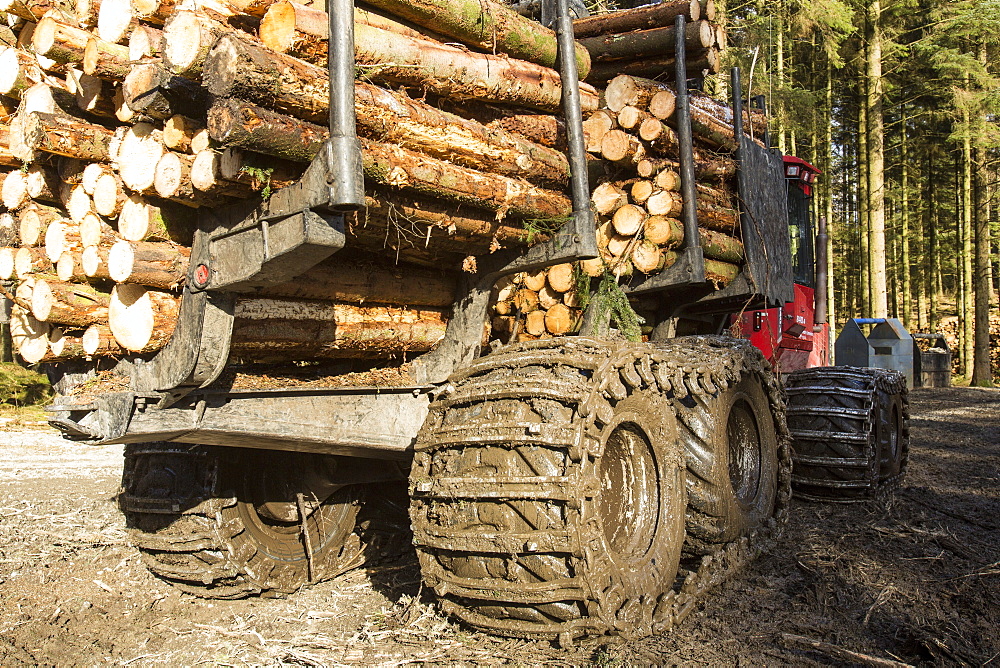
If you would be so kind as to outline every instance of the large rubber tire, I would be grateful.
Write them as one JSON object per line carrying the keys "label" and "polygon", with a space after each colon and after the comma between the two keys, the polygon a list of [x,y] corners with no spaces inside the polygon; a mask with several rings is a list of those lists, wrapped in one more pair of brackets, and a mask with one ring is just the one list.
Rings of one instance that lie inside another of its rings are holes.
{"label": "large rubber tire", "polygon": [[742,341],[719,337],[689,337],[661,344],[685,355],[692,366],[709,365],[718,369],[712,378],[718,378],[714,392],[692,393],[677,402],[679,433],[685,452],[688,499],[686,552],[697,554],[706,554],[761,527],[773,516],[778,495],[780,409],[777,404],[774,378],[758,350]]}
{"label": "large rubber tire", "polygon": [[672,591],[683,541],[684,494],[683,471],[672,406],[654,379],[655,351],[641,344],[610,345],[586,339],[570,338],[521,344],[485,358],[452,380],[447,392],[437,399],[418,438],[411,478],[411,518],[424,581],[436,591],[442,608],[473,626],[494,633],[522,637],[570,638],[585,633],[613,633],[629,637],[646,636],[671,623]]}
{"label": "large rubber tire", "polygon": [[904,376],[900,373],[890,377],[884,375],[877,384],[878,412],[875,435],[877,444],[879,467],[879,485],[883,487],[898,483],[905,473],[908,460],[909,440],[908,417],[908,394]]}
{"label": "large rubber tire", "polygon": [[280,500],[279,484],[294,484],[296,473],[318,465],[317,455],[157,443],[126,446],[120,507],[124,511],[131,536],[149,570],[189,593],[206,598],[234,599],[257,594],[279,595],[294,592],[306,583],[329,579],[360,563],[360,542],[354,531],[362,486],[343,487],[306,516],[311,553],[307,551],[301,522],[275,520],[262,511],[262,502]]}
{"label": "large rubber tire", "polygon": [[901,478],[905,470],[908,446],[906,380],[899,372],[881,369],[848,367],[821,367],[791,373],[786,380],[786,392],[788,396],[788,422],[793,441],[793,489],[797,497],[814,500],[840,502],[858,502],[874,498],[880,491]]}

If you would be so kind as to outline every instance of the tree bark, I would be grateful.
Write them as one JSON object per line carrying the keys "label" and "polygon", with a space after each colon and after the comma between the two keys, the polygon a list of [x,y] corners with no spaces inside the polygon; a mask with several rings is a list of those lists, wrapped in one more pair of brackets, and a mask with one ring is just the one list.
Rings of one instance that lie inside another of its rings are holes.
{"label": "tree bark", "polygon": [[670,0],[665,2],[581,18],[573,21],[574,34],[577,39],[588,37],[661,27],[673,24],[677,16],[684,16],[688,22],[697,22],[701,17],[701,8],[698,0]]}
{"label": "tree bark", "polygon": [[110,295],[86,284],[41,280],[37,280],[32,292],[32,315],[40,321],[81,328],[107,321]]}
{"label": "tree bark", "polygon": [[235,354],[275,357],[289,355],[317,357],[381,356],[429,350],[443,337],[448,318],[447,311],[436,309],[417,309],[387,306],[357,306],[343,303],[262,298],[248,298],[237,302],[232,346]]}
{"label": "tree bark", "polygon": [[86,160],[102,162],[109,160],[108,145],[114,133],[104,127],[62,115],[38,112],[33,112],[25,115],[20,130],[20,140],[24,149],[19,157],[28,162],[33,162],[38,151]]}
{"label": "tree bark", "polygon": [[[644,30],[639,30],[615,34],[606,34],[580,39],[579,42],[589,51],[591,59],[595,64],[609,61],[636,60],[674,53],[676,31],[673,25]],[[715,43],[715,29],[708,21],[696,21],[686,25],[684,39],[686,48],[696,53],[711,48]]]}
{"label": "tree bark", "polygon": [[129,47],[110,43],[93,36],[91,36],[86,45],[82,65],[84,73],[93,76],[106,80],[119,82],[124,80],[132,67],[130,51]]}
{"label": "tree bark", "polygon": [[86,355],[94,357],[101,357],[122,355],[126,352],[115,340],[110,328],[105,324],[94,324],[87,328],[81,338],[81,345]]}
{"label": "tree bark", "polygon": [[183,77],[173,75],[157,62],[150,62],[134,65],[122,83],[122,91],[125,102],[131,111],[158,119],[167,119],[179,113],[200,116],[207,111],[210,104],[210,96],[205,88]]}
{"label": "tree bark", "polygon": [[[394,16],[401,17],[427,29],[441,33],[465,44],[490,52],[506,53],[512,57],[550,67],[557,66],[557,45],[555,33],[532,20],[521,16],[505,5],[488,0],[375,0],[370,3]],[[576,58],[580,80],[584,79],[590,68],[590,60],[586,49],[577,43]]]}
{"label": "tree bark", "polygon": [[125,240],[118,240],[109,250],[107,264],[111,279],[118,283],[133,283],[145,286],[167,290],[175,290],[183,282],[187,272],[190,250],[185,247],[163,242],[132,242]]}
{"label": "tree bark", "polygon": [[289,282],[265,288],[261,296],[361,303],[392,304],[408,306],[450,307],[454,302],[457,276],[453,273],[410,266],[394,266],[374,258],[357,257],[348,262],[343,259],[321,263]]}

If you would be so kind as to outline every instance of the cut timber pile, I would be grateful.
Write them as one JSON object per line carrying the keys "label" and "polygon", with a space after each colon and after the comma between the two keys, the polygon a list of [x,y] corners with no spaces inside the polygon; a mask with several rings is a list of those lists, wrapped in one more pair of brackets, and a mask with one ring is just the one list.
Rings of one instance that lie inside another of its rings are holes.
{"label": "cut timber pile", "polygon": [[[174,330],[200,207],[217,208],[267,194],[296,181],[328,137],[327,16],[322,9],[285,0],[196,0],[192,2],[0,0],[18,42],[0,50],[0,165],[4,211],[0,216],[0,277],[15,304],[12,325],[17,350],[27,362],[153,354],[165,345]],[[430,350],[443,336],[460,271],[470,257],[536,242],[571,214],[555,33],[495,2],[372,0],[355,11],[355,109],[363,156],[367,210],[348,222],[348,247],[293,281],[244,298],[238,304],[232,351],[238,359],[393,358]],[[680,242],[674,140],[664,94],[614,108],[592,83],[581,83],[580,93],[590,154],[608,175],[593,196],[601,215],[602,260],[583,267],[585,273],[655,272],[669,265]],[[682,13],[691,21],[686,37],[693,62],[710,61],[724,41],[711,2],[671,2],[580,21],[576,57],[581,80],[604,84],[610,71],[669,58],[673,18]],[[576,331],[581,311],[581,266],[561,265],[536,274],[512,277],[496,290],[494,334],[503,338],[547,336]],[[718,282],[724,283],[742,258],[725,178],[731,173],[732,120],[706,99],[699,164],[707,179],[698,203],[706,218],[703,243],[716,251]],[[660,133],[642,131],[654,117]],[[470,28],[469,11],[481,18]]]}
{"label": "cut timber pile", "polygon": [[[493,331],[500,339],[520,341],[577,331],[580,325],[581,287],[587,280],[609,274],[620,282],[641,282],[642,277],[658,274],[675,263],[684,240],[678,137],[675,127],[676,91],[665,83],[621,74],[610,81],[604,92],[605,105],[585,121],[588,152],[604,161],[606,173],[592,190],[592,206],[597,215],[597,241],[601,257],[580,262],[575,269],[570,265],[558,265],[545,272],[518,275],[494,291]],[[703,95],[690,95],[694,148],[699,236],[705,259],[706,278],[720,289],[737,277],[744,259],[736,197],[734,150],[736,146],[731,111]],[[764,120],[754,114],[744,131],[760,130]],[[554,285],[551,279],[552,271],[560,277]],[[550,319],[560,325],[550,326]],[[564,279],[567,272],[574,278]]]}

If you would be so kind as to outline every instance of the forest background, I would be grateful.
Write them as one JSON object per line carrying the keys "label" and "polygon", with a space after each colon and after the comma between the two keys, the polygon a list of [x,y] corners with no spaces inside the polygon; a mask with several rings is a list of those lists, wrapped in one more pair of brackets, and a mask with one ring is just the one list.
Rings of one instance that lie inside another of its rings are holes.
{"label": "forest background", "polygon": [[[997,289],[1000,191],[1000,0],[724,0],[715,0],[729,32],[728,65],[740,65],[750,95],[764,95],[773,119],[771,138],[781,151],[807,160],[822,170],[814,204],[818,216],[827,217],[832,271],[828,300],[837,327],[850,317],[899,317],[910,331],[945,331],[954,336],[957,371],[978,386],[998,381],[997,347],[1000,330]],[[724,95],[728,76],[719,75],[707,84]],[[990,312],[993,316],[993,346],[990,341]]]}

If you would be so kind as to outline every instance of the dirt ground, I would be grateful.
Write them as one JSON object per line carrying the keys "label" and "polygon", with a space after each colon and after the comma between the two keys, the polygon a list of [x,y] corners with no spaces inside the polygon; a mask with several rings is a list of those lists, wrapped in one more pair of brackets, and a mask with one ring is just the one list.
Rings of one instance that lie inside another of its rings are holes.
{"label": "dirt ground", "polygon": [[547,643],[493,638],[465,629],[440,616],[421,589],[413,555],[349,573],[288,598],[209,602],[182,594],[148,573],[130,544],[114,500],[120,480],[121,447],[80,447],[41,429],[0,432],[0,665],[369,665],[448,664],[747,665],[1000,665],[1000,391],[955,388],[948,390],[919,390],[912,393],[911,466],[905,482],[887,503],[843,506],[796,502],[782,543],[724,585],[674,634],[631,642],[608,639],[582,640],[569,649]]}

